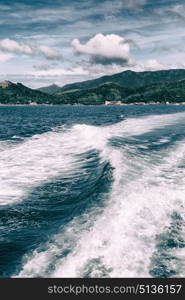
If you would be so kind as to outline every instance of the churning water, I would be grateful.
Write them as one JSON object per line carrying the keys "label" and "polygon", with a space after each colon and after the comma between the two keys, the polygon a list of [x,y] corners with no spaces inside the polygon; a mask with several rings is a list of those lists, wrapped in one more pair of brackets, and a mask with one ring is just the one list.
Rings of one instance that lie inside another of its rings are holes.
{"label": "churning water", "polygon": [[0,277],[185,277],[185,126],[185,106],[157,106],[134,106],[64,107],[0,107]]}

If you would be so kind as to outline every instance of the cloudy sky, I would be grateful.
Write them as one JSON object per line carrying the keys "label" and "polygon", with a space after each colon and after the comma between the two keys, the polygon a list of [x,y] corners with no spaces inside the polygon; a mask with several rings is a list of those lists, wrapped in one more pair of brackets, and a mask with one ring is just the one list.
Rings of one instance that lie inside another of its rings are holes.
{"label": "cloudy sky", "polygon": [[185,2],[180,0],[84,0],[10,0],[0,0],[0,81],[7,79],[16,82],[20,82],[34,88],[54,83],[61,85],[75,81],[79,81],[119,72],[129,69],[137,71],[176,68],[185,68]]}

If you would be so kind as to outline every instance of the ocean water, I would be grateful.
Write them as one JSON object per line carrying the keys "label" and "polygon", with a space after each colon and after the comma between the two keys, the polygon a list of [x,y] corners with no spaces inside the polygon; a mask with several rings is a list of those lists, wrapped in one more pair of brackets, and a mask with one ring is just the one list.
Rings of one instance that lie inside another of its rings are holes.
{"label": "ocean water", "polygon": [[168,105],[142,106],[105,106],[17,107],[0,106],[0,277],[147,277],[185,277],[185,271],[185,106],[172,106]]}

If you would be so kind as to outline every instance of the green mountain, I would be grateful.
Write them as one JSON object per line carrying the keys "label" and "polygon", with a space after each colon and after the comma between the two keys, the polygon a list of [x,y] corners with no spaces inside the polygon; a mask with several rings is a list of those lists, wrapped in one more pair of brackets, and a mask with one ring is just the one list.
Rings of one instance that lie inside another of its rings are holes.
{"label": "green mountain", "polygon": [[183,80],[167,83],[158,83],[151,85],[141,87],[136,89],[132,88],[126,88],[114,83],[107,83],[94,88],[84,90],[80,90],[73,92],[65,92],[57,96],[56,102],[59,104],[61,103],[66,104],[73,104],[96,105],[108,103],[113,104],[117,102],[125,104],[144,103],[176,103],[180,103],[185,102],[185,79]]}
{"label": "green mountain", "polygon": [[170,70],[151,72],[138,72],[128,71],[108,76],[104,76],[97,79],[67,85],[61,88],[55,85],[54,85],[36,90],[31,89],[19,83],[16,84],[8,81],[0,82],[0,104],[51,104],[56,105],[68,104],[73,105],[77,104],[90,105],[115,104],[154,103],[185,103],[185,70],[177,70]]}
{"label": "green mountain", "polygon": [[52,84],[52,85],[44,87],[42,87],[38,89],[36,89],[47,94],[53,95],[53,94],[58,92],[61,88],[57,85],[56,84]]}
{"label": "green mountain", "polygon": [[30,104],[35,103],[40,104],[44,103],[48,104],[55,101],[55,97],[49,96],[50,95],[44,93],[37,90],[34,90],[27,87],[20,83],[13,83],[9,81],[5,81],[0,83],[0,103],[3,104]]}
{"label": "green mountain", "polygon": [[109,102],[115,103],[119,101],[126,104],[139,103],[164,103],[185,102],[185,86],[184,88],[185,73],[185,69],[176,69],[174,70],[168,70],[144,72],[139,72],[127,71],[112,75],[102,77],[97,79],[65,85],[64,87],[60,88],[52,95],[56,97],[56,103],[61,104],[86,104],[84,105],[103,104]]}
{"label": "green mountain", "polygon": [[120,101],[125,98],[134,93],[134,89],[126,88],[114,83],[106,83],[94,88],[85,89],[73,91],[67,91],[59,94],[55,94],[58,104],[62,103],[69,104],[75,104],[94,105],[105,104],[105,101]]}
{"label": "green mountain", "polygon": [[115,74],[114,75],[104,76],[97,79],[80,82],[75,83],[66,85],[56,92],[57,96],[58,95],[66,91],[72,91],[84,89],[94,88],[108,82],[115,83],[127,88],[138,88],[144,86],[148,86],[153,84],[158,83],[172,82],[180,80],[185,79],[185,70],[183,69],[176,69],[174,70],[149,71],[142,72],[138,72],[130,71],[130,70]]}

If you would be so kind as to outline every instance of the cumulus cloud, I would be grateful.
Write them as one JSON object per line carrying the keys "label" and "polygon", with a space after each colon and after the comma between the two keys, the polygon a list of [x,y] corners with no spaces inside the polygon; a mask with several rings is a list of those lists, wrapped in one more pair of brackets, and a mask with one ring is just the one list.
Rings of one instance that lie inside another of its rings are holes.
{"label": "cumulus cloud", "polygon": [[122,65],[130,65],[132,64],[132,60],[130,56],[130,46],[127,40],[120,36],[115,34],[104,35],[100,33],[99,33],[89,40],[84,44],[81,43],[78,39],[74,39],[72,42],[72,46],[73,46],[76,53],[81,55],[85,55],[90,58],[90,63],[94,64],[109,65],[113,64]]}
{"label": "cumulus cloud", "polygon": [[57,51],[51,48],[52,47],[44,46],[40,46],[39,49],[40,51],[45,57],[46,58],[49,60],[58,60],[62,59],[62,55]]}
{"label": "cumulus cloud", "polygon": [[42,54],[46,59],[51,60],[60,60],[62,59],[62,55],[56,50],[48,46],[43,45],[39,46],[40,45],[26,43],[20,42],[7,38],[6,39],[0,40],[0,50],[5,52],[9,52],[11,53],[28,55],[29,56],[34,55],[38,55]]}
{"label": "cumulus cloud", "polygon": [[155,59],[151,59],[147,61],[144,63],[144,70],[152,71],[159,70],[163,70],[168,68],[168,67],[162,64]]}
{"label": "cumulus cloud", "polygon": [[6,38],[7,39],[0,40],[0,49],[4,51],[16,53],[20,53],[28,55],[32,55],[33,53],[33,49],[28,45],[24,43],[18,43],[17,41]]}

